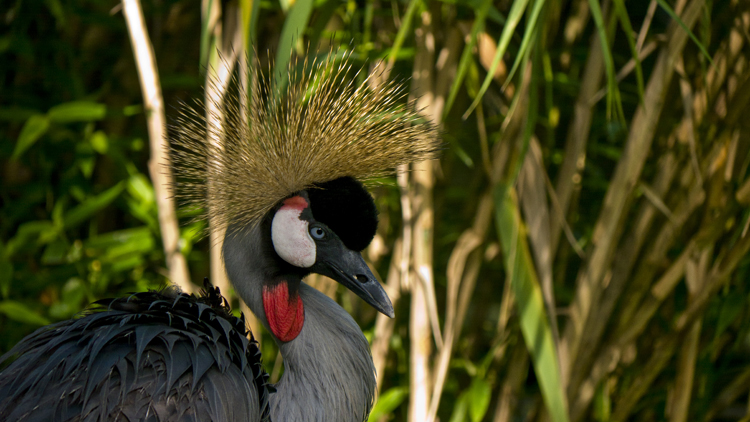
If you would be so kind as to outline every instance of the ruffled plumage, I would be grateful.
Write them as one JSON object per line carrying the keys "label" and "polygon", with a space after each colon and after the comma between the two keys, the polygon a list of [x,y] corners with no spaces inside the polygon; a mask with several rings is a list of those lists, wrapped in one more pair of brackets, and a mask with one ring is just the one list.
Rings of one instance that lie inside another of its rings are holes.
{"label": "ruffled plumage", "polygon": [[290,83],[277,94],[270,82],[256,71],[250,71],[250,96],[232,88],[221,103],[211,108],[224,111],[218,130],[206,130],[206,117],[194,109],[186,107],[174,128],[175,134],[171,143],[172,167],[178,181],[173,192],[183,206],[203,211],[197,219],[205,219],[220,230],[232,223],[242,226],[253,226],[280,201],[295,192],[345,176],[366,180],[392,172],[399,165],[437,157],[440,145],[435,127],[405,103],[406,93],[400,84],[389,82],[372,89],[377,73],[371,73],[360,86],[355,84],[357,72],[353,72],[347,56],[339,63],[332,54],[323,60],[290,65]]}

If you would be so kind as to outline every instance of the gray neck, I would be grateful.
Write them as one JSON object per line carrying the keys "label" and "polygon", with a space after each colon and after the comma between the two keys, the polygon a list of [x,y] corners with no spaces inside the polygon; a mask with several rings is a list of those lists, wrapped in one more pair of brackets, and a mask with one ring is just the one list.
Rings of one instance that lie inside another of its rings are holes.
{"label": "gray neck", "polygon": [[[299,291],[304,306],[305,318],[302,330],[294,340],[284,343],[276,340],[285,363],[285,371],[270,399],[272,422],[294,421],[307,422],[354,422],[364,421],[371,410],[376,392],[375,370],[367,341],[359,327],[349,314],[334,301],[305,283],[301,283]],[[228,235],[223,250],[227,273],[237,292],[268,330],[262,300],[262,287],[264,279],[274,275],[278,268],[273,262],[275,254],[261,245],[270,245],[262,227],[236,236]]]}
{"label": "gray neck", "polygon": [[371,409],[376,391],[375,371],[367,340],[351,316],[332,300],[304,283],[299,287],[305,310],[305,322],[302,330],[295,340],[279,344],[286,371],[277,386],[278,393],[271,396],[271,415],[273,421],[306,421],[357,422],[365,420]]}

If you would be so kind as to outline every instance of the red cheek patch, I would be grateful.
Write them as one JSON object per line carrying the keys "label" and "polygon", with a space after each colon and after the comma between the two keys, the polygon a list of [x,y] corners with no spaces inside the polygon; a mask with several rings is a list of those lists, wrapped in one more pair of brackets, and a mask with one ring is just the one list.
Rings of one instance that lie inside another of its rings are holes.
{"label": "red cheek patch", "polygon": [[284,203],[284,207],[288,207],[300,210],[302,210],[308,207],[308,203],[303,197],[299,196],[295,196],[286,199],[283,203]]}
{"label": "red cheek patch", "polygon": [[264,311],[271,330],[276,337],[283,342],[287,342],[296,338],[302,329],[304,322],[304,311],[303,302],[297,293],[290,297],[287,283],[283,281],[275,285],[269,286],[264,286],[262,291]]}

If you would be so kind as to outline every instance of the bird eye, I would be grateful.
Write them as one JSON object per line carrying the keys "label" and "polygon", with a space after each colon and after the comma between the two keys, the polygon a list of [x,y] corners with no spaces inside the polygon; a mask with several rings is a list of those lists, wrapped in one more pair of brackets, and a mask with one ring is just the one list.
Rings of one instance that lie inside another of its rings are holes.
{"label": "bird eye", "polygon": [[314,239],[319,240],[325,238],[326,233],[324,229],[320,227],[312,227],[310,230],[311,235]]}

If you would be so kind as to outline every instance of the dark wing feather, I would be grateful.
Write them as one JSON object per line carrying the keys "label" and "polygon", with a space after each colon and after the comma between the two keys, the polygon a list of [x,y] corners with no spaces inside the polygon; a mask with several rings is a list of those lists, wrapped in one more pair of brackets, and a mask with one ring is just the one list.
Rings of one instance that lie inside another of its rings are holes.
{"label": "dark wing feather", "polygon": [[8,364],[0,373],[0,420],[33,421],[205,421],[268,421],[268,376],[262,369],[257,342],[248,339],[243,319],[233,317],[219,290],[207,283],[201,296],[183,294],[176,289],[134,294],[124,298],[99,301],[97,308],[81,318],[43,327],[24,339],[0,359],[0,365]]}

